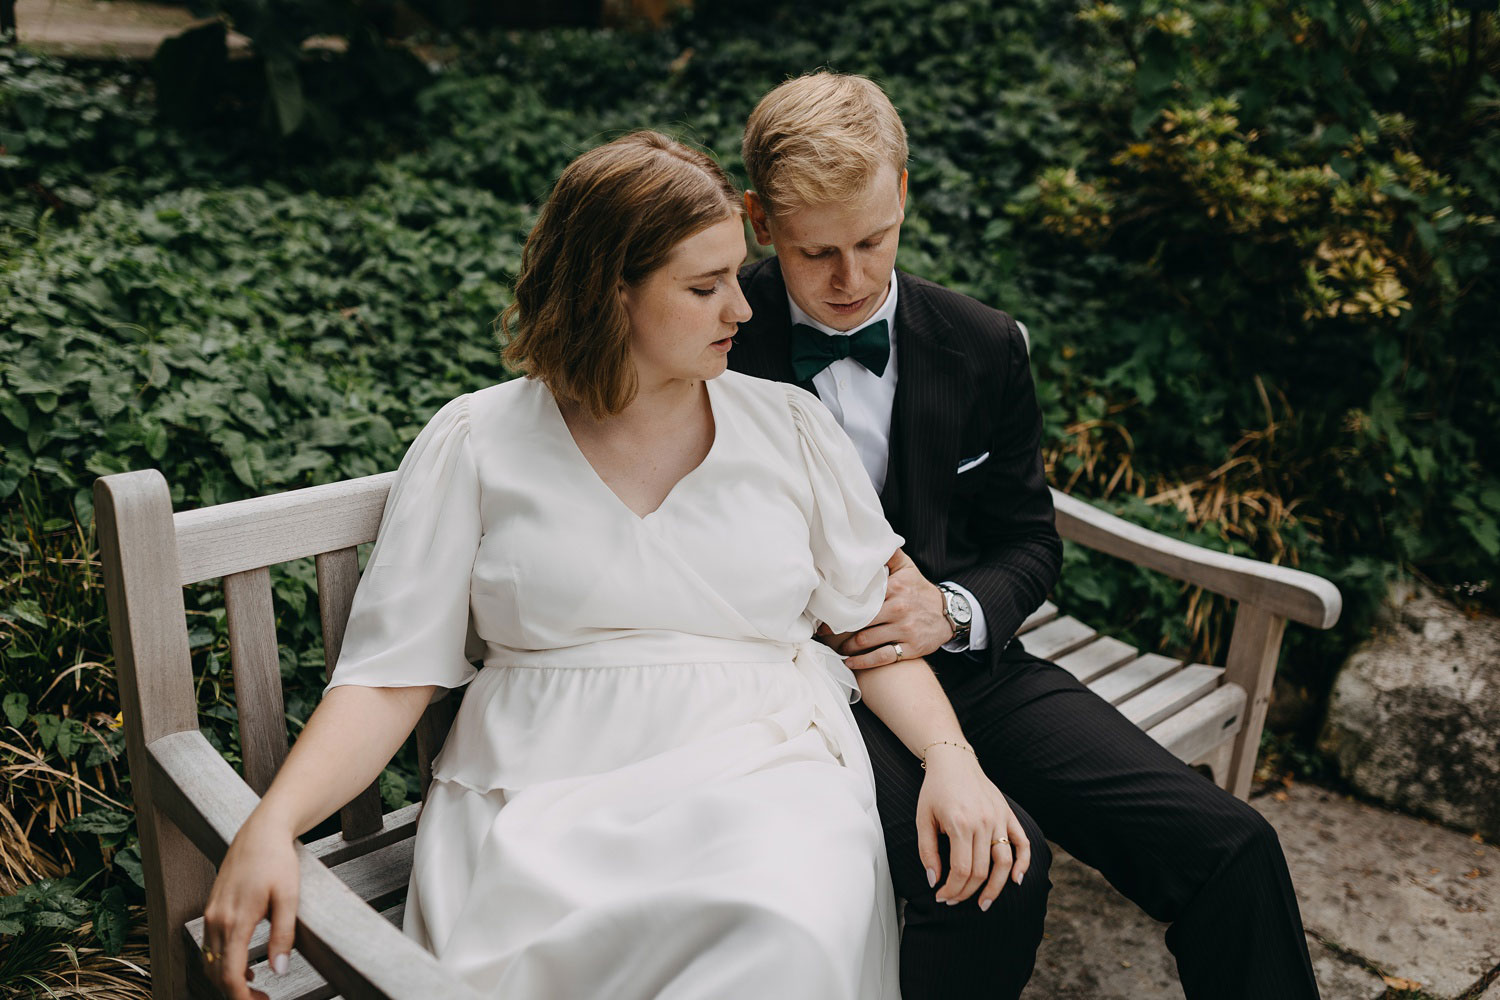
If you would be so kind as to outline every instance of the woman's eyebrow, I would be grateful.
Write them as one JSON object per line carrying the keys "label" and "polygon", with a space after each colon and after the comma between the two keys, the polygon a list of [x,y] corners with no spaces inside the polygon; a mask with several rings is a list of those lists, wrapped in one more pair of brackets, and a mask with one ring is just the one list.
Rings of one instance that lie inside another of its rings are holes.
{"label": "woman's eyebrow", "polygon": [[729,273],[731,268],[725,266],[717,269],[690,276],[683,280],[697,280],[705,278],[721,276]]}

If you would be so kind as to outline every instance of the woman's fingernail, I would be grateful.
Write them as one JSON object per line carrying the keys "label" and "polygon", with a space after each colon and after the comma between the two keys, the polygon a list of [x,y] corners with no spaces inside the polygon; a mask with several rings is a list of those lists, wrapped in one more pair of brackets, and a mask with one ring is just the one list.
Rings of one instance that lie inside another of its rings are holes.
{"label": "woman's fingernail", "polygon": [[1021,884],[1024,878],[1024,872],[1019,872],[1016,876],[1016,884],[1019,885]]}
{"label": "woman's fingernail", "polygon": [[270,964],[273,972],[279,976],[287,973],[289,961],[287,953],[282,953],[273,957]]}
{"label": "woman's fingernail", "polygon": [[927,868],[926,873],[929,884],[929,887],[935,887],[937,877],[935,872],[932,868]]}
{"label": "woman's fingernail", "polygon": [[947,905],[951,906],[955,905],[960,901],[956,898],[952,898],[946,901]]}
{"label": "woman's fingernail", "polygon": [[987,911],[990,907],[993,900],[984,900],[979,903],[979,908],[983,911]]}

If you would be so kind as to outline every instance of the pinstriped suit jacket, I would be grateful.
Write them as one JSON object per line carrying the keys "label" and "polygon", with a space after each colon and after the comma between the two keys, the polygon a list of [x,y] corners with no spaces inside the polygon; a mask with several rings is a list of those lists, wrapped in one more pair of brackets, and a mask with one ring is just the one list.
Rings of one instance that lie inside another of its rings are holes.
{"label": "pinstriped suit jacket", "polygon": [[[889,522],[907,539],[905,550],[930,581],[952,580],[968,589],[984,608],[992,657],[999,653],[1027,615],[1040,605],[1058,577],[1062,551],[1040,453],[1041,420],[1024,339],[1012,317],[923,279],[898,271],[899,292],[895,320],[898,378],[892,420],[889,470],[881,498]],[[811,382],[796,382],[790,363],[791,314],[778,260],[773,256],[745,267],[738,277],[755,315],[740,328],[728,363],[735,371],[816,390]],[[989,457],[961,474],[958,469],[987,452]]]}

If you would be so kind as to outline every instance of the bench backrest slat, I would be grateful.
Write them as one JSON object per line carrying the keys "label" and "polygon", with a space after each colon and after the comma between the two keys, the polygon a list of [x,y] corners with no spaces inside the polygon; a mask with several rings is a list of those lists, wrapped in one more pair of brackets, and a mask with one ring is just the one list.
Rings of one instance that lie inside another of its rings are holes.
{"label": "bench backrest slat", "polygon": [[392,472],[181,512],[174,514],[180,576],[183,585],[346,548],[374,540],[395,473]]}
{"label": "bench backrest slat", "polygon": [[285,758],[288,747],[271,582],[267,566],[226,575],[222,581],[226,611],[245,781],[259,794],[264,794]]}

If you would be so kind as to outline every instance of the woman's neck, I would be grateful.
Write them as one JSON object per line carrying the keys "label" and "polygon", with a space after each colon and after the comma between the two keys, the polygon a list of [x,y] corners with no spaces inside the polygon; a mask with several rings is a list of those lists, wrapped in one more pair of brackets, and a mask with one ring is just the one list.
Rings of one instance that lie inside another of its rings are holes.
{"label": "woman's neck", "polygon": [[706,406],[706,381],[699,379],[669,379],[652,382],[642,381],[630,403],[618,413],[599,419],[592,418],[577,403],[565,403],[563,408],[570,425],[586,424],[598,433],[631,435],[637,432],[656,434],[660,428],[673,426],[698,417]]}

